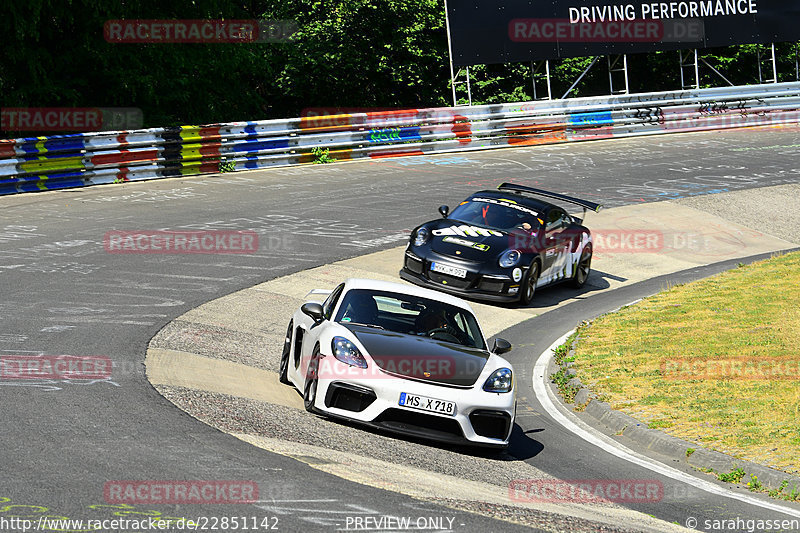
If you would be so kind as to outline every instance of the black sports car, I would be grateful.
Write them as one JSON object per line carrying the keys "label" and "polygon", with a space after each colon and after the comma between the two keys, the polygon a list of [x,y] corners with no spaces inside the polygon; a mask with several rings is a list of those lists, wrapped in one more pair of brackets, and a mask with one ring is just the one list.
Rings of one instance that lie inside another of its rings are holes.
{"label": "black sports car", "polygon": [[590,231],[582,224],[582,219],[570,215],[560,207],[537,197],[545,197],[577,205],[598,212],[602,206],[592,202],[525,186],[504,183],[495,190],[486,190],[473,194],[450,212],[448,206],[438,208],[443,218],[417,226],[411,234],[400,277],[412,283],[471,298],[498,301],[517,301],[524,305],[532,300],[536,288],[567,279],[576,287],[582,287],[589,274],[592,256],[592,240]]}

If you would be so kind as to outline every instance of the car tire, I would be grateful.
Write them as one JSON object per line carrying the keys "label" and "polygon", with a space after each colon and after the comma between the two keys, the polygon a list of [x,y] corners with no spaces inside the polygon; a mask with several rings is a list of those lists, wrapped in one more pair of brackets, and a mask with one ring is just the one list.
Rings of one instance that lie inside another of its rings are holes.
{"label": "car tire", "polygon": [[592,251],[592,247],[588,245],[584,247],[577,265],[575,273],[570,284],[575,288],[582,288],[588,278],[591,269]]}
{"label": "car tire", "polygon": [[293,332],[293,321],[290,321],[287,330],[279,367],[279,382],[286,384],[291,384],[288,378],[288,369],[291,352]]}
{"label": "car tire", "polygon": [[519,303],[522,305],[526,305],[530,304],[534,296],[540,273],[540,267],[538,261],[534,261],[529,268],[520,285]]}
{"label": "car tire", "polygon": [[314,405],[317,393],[319,362],[321,353],[318,345],[315,347],[311,357],[307,371],[303,395],[304,406],[307,411],[312,413],[316,412]]}

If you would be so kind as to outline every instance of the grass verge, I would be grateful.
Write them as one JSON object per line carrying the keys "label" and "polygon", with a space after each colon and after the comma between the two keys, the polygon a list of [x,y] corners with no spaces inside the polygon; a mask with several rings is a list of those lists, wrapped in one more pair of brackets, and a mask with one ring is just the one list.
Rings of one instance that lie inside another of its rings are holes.
{"label": "grass verge", "polygon": [[580,337],[573,366],[582,382],[611,406],[665,432],[712,449],[796,474],[800,473],[800,312],[800,253],[792,253],[738,268],[704,280],[670,288],[637,304],[600,318],[578,331]]}

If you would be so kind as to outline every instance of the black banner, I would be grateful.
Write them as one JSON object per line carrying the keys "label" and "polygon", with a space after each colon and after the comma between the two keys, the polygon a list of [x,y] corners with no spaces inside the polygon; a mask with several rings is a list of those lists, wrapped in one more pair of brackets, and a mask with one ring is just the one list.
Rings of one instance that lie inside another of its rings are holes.
{"label": "black banner", "polygon": [[521,62],[534,60],[713,47],[752,43],[768,43],[800,40],[800,0],[694,0],[659,2],[626,2],[622,0],[448,0],[448,12],[453,50],[453,63],[458,66]]}

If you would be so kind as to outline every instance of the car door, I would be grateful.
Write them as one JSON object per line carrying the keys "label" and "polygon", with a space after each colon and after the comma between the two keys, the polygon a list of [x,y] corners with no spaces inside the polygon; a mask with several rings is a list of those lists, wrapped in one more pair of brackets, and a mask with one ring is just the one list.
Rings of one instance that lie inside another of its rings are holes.
{"label": "car door", "polygon": [[543,266],[541,278],[544,284],[554,279],[558,279],[562,274],[567,262],[569,251],[569,240],[566,230],[568,227],[568,216],[562,209],[555,207],[548,212],[546,219],[544,245],[544,251]]}

